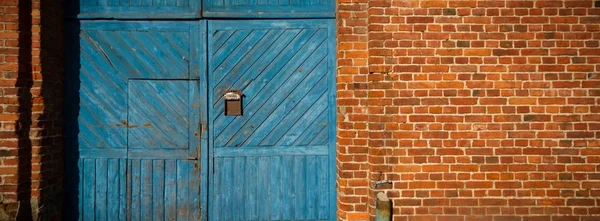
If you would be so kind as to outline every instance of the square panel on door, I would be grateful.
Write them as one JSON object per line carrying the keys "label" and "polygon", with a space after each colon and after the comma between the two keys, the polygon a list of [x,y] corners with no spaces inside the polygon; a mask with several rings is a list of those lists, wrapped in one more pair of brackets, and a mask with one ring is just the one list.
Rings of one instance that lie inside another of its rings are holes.
{"label": "square panel on door", "polygon": [[199,137],[199,113],[197,108],[193,108],[193,105],[198,106],[199,101],[197,87],[198,81],[176,80],[130,80],[128,84],[128,121],[125,123],[128,129],[128,142],[129,156],[134,157],[140,155],[155,155],[158,157],[169,157],[183,158],[196,155],[198,149],[191,147]]}

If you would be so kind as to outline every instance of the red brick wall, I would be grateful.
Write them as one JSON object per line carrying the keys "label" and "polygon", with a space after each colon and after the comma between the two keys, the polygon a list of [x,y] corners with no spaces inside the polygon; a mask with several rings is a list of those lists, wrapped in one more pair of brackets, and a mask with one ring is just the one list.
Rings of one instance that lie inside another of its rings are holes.
{"label": "red brick wall", "polygon": [[[446,0],[338,0],[338,196],[338,214],[342,220],[364,220],[374,216],[374,195],[382,190],[392,197],[395,220],[600,220],[600,3],[592,0],[562,0],[556,1],[534,0]],[[373,188],[374,181],[388,179],[394,183]]]}
{"label": "red brick wall", "polygon": [[59,220],[58,215],[62,205],[62,192],[63,162],[62,128],[63,76],[62,1],[52,1],[0,0],[0,220],[14,219],[25,220],[52,217]]}

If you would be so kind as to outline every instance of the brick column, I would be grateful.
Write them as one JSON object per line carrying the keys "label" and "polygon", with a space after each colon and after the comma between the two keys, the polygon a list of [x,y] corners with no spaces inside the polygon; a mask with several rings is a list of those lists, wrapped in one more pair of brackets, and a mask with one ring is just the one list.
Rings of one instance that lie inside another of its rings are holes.
{"label": "brick column", "polygon": [[337,111],[337,143],[337,155],[338,217],[343,220],[361,220],[368,219],[368,145],[367,84],[368,70],[367,31],[367,12],[368,0],[338,0],[337,7]]}
{"label": "brick column", "polygon": [[61,1],[48,1],[2,0],[0,4],[0,93],[0,160],[0,219],[13,219],[26,220],[44,218],[59,219],[62,208],[63,146],[62,130],[63,88],[63,22]]}

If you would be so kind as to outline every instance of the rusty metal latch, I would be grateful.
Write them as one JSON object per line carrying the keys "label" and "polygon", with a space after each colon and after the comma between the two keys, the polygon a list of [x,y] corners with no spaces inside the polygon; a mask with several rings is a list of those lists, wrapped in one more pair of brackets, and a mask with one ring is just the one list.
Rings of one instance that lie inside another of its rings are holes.
{"label": "rusty metal latch", "polygon": [[200,141],[198,144],[197,150],[194,155],[196,155],[192,157],[188,157],[187,160],[198,160],[201,151],[201,139],[203,135],[204,131],[204,125],[202,121],[199,122],[199,126],[200,132],[198,138]]}

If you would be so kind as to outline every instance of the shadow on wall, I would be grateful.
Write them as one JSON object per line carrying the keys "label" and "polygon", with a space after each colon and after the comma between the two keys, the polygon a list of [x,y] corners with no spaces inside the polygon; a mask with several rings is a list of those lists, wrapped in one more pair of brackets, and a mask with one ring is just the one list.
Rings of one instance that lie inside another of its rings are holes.
{"label": "shadow on wall", "polygon": [[79,94],[80,84],[79,74],[80,66],[80,43],[79,39],[80,25],[79,21],[72,16],[78,14],[79,4],[79,0],[66,0],[65,9],[65,45],[64,49],[65,53],[65,101],[64,105],[65,111],[64,117],[65,127],[65,149],[64,153],[65,173],[64,185],[65,189],[64,195],[63,220],[80,220],[79,207],[81,199],[78,198],[80,185],[79,180],[80,169],[78,164],[79,158],[79,145],[78,141],[79,127],[78,123],[80,98]]}
{"label": "shadow on wall", "polygon": [[[10,219],[23,220],[59,220],[62,206],[63,178],[63,96],[64,66],[62,1],[41,1],[19,0],[18,22],[19,38],[18,73],[15,87],[17,91],[19,117],[16,123],[15,128],[18,140],[18,160],[17,211],[13,212]],[[40,10],[39,18],[32,15],[33,8],[39,6]],[[39,34],[34,30],[42,30]]]}

